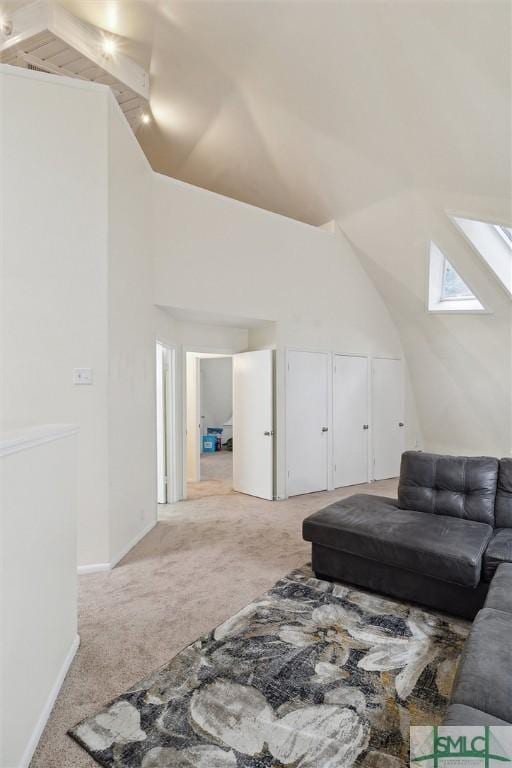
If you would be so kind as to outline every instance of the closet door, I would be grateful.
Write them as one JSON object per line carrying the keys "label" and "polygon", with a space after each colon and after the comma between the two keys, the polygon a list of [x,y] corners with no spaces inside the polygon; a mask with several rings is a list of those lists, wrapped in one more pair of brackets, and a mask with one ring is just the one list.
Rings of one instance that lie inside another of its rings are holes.
{"label": "closet door", "polygon": [[400,470],[400,463],[404,442],[404,429],[403,376],[401,360],[396,359],[374,358],[372,365],[372,389],[373,463],[375,480],[398,477]]}
{"label": "closet door", "polygon": [[333,374],[333,442],[334,464],[334,487],[349,486],[368,482],[368,437],[369,433],[368,404],[368,359],[364,357],[335,355]]}
{"label": "closet door", "polygon": [[325,353],[294,351],[288,351],[286,378],[286,441],[287,463],[287,491],[289,496],[325,490],[328,486],[329,366],[329,355]]}

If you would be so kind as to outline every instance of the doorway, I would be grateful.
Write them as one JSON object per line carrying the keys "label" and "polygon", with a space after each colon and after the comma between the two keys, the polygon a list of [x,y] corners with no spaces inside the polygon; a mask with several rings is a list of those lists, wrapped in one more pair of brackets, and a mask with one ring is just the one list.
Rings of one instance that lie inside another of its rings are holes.
{"label": "doorway", "polygon": [[194,499],[206,496],[230,494],[233,490],[233,364],[231,355],[221,354],[188,352],[186,362],[187,412],[186,416],[187,424],[187,498]]}
{"label": "doorway", "polygon": [[187,351],[185,361],[185,418],[186,430],[184,450],[185,461],[184,472],[185,499],[196,499],[206,496],[230,494],[234,491],[273,500],[274,415],[273,350],[266,349],[233,354]]}
{"label": "doorway", "polygon": [[157,466],[157,504],[162,505],[176,501],[177,491],[175,482],[176,474],[175,425],[175,349],[157,341],[156,346],[156,432],[157,444],[156,448]]}

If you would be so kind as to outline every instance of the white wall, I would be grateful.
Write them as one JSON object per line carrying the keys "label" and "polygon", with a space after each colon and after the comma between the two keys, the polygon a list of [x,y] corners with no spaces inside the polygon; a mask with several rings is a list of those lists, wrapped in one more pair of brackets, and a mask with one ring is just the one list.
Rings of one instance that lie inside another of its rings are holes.
{"label": "white wall", "polygon": [[[447,211],[477,218],[506,221],[510,213],[507,201],[482,198],[441,197],[425,191],[404,193],[346,217],[341,222],[357,251],[361,261],[379,289],[399,329],[406,356],[426,450],[463,455],[508,455],[512,449],[512,305],[506,291],[447,215]],[[432,314],[427,311],[428,279],[428,244],[432,238],[455,268],[479,296],[490,314]]]}
{"label": "white wall", "polygon": [[219,297],[229,297],[228,307],[223,299],[223,309],[234,315],[278,322],[278,343],[341,347],[340,351],[396,352],[400,350],[398,336],[384,304],[362,268],[348,243],[339,236],[180,182],[155,173],[153,188],[153,238],[156,303],[163,306],[181,307],[212,312],[218,310]]}
{"label": "white wall", "polygon": [[[278,496],[284,495],[285,440],[284,429],[284,349],[288,346],[340,352],[400,356],[402,352],[399,337],[385,304],[358,260],[351,246],[339,230],[331,231],[315,228],[155,174],[153,188],[153,219],[152,223],[156,303],[160,305],[214,313],[218,308],[218,296],[229,296],[229,303],[223,302],[223,310],[239,316],[275,321],[275,344],[277,348],[277,444]],[[414,410],[414,398],[410,392],[407,398],[407,444],[412,446],[421,439]]]}
{"label": "white wall", "polygon": [[156,399],[155,390],[155,310],[152,306],[151,240],[149,228],[149,206],[152,172],[116,103],[109,98],[109,178],[108,347],[109,375],[108,379],[109,471],[109,562],[116,562],[138,538],[156,522],[156,447],[155,424]]}
{"label": "white wall", "polygon": [[[251,331],[252,342],[277,347],[277,464],[282,496],[285,460],[283,350],[288,346],[373,354],[401,354],[400,342],[389,313],[349,245],[339,233],[320,230],[152,173],[107,88],[2,66],[2,258],[5,319],[3,366],[12,373],[4,383],[2,414],[4,424],[14,426],[36,421],[69,421],[81,425],[78,487],[79,564],[112,564],[156,521],[155,339],[178,347],[176,442],[177,475],[183,477],[184,350],[235,352],[249,348],[248,329],[185,322],[168,314],[185,308],[187,316],[217,314],[220,307],[232,317],[269,321],[269,332]],[[92,367],[93,386],[72,386],[73,367]],[[415,424],[412,398],[407,423]]]}
{"label": "white wall", "polygon": [[275,349],[277,345],[277,332],[276,323],[272,322],[257,326],[249,329],[249,336],[248,340],[250,350],[266,349]]}
{"label": "white wall", "polygon": [[[78,565],[109,565],[156,521],[155,395],[154,344],[159,330],[166,334],[173,321],[154,306],[147,204],[152,173],[108,88],[3,66],[0,70],[2,185],[0,242],[2,262],[2,368],[10,372],[2,381],[1,421],[6,429],[42,422],[71,422],[80,425],[78,472]],[[73,386],[72,373],[74,367],[92,367],[93,386]]]}
{"label": "white wall", "polygon": [[74,428],[50,426],[21,430],[14,434],[2,435],[0,442],[1,517],[0,526],[0,764],[3,768],[27,768],[62,682],[78,645],[77,627],[76,482],[77,436]]}
{"label": "white wall", "polygon": [[200,428],[200,397],[199,358],[191,353],[187,353],[185,365],[186,367],[186,392],[185,396],[186,418],[184,423],[186,424],[186,483],[200,481],[200,448],[199,444]]}
{"label": "white wall", "polygon": [[222,427],[226,421],[232,417],[233,404],[232,383],[232,357],[224,358],[205,358],[200,361],[200,392],[202,425],[205,435],[208,427]]}
{"label": "white wall", "polygon": [[[0,70],[1,225],[0,230],[2,333],[2,369],[10,374],[2,377],[1,422],[7,430],[35,423],[77,423],[81,428],[78,443],[78,514],[80,563],[103,563],[109,560],[108,525],[107,399],[108,359],[107,323],[108,135],[108,103],[105,90],[90,85],[3,66]],[[72,373],[74,367],[91,367],[94,377],[92,386],[73,386]]]}

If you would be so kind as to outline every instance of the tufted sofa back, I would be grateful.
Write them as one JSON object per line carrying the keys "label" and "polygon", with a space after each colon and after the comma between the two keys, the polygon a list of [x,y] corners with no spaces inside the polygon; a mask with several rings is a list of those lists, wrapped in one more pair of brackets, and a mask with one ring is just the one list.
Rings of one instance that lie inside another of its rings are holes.
{"label": "tufted sofa back", "polygon": [[496,527],[507,527],[512,528],[512,458],[502,458],[499,463],[499,470],[497,492],[495,510],[495,523]]}
{"label": "tufted sofa back", "polygon": [[[398,499],[400,508],[456,517],[494,525],[499,462],[496,458],[486,457],[458,457],[409,451],[402,454]],[[512,517],[512,497],[510,497],[510,513]]]}

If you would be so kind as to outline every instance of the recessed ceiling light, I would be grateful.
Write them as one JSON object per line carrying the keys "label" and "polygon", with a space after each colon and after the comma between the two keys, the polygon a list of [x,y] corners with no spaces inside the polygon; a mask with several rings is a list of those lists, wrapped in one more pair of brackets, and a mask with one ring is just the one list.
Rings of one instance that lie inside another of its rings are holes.
{"label": "recessed ceiling light", "polygon": [[103,41],[103,50],[106,55],[111,57],[115,53],[117,48],[117,44],[115,40],[111,37],[105,37]]}
{"label": "recessed ceiling light", "polygon": [[13,31],[13,24],[11,19],[4,15],[0,15],[0,30],[5,37],[9,37]]}
{"label": "recessed ceiling light", "polygon": [[149,124],[151,119],[149,114],[147,113],[143,113],[141,117],[142,123],[145,124]]}

